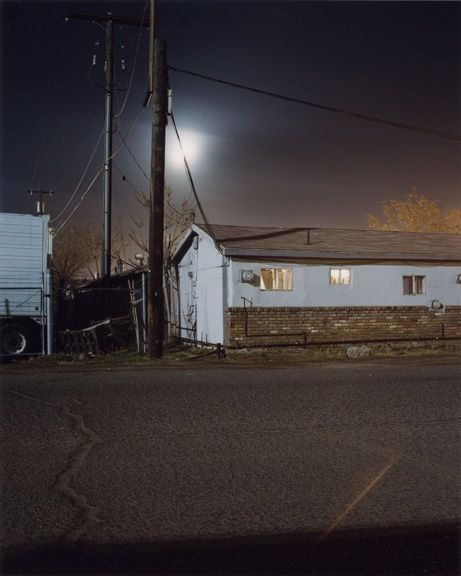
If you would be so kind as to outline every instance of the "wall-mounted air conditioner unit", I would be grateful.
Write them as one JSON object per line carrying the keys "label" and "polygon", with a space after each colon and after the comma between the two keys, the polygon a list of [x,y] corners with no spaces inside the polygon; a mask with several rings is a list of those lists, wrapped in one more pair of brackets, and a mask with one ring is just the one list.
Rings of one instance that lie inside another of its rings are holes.
{"label": "wall-mounted air conditioner unit", "polygon": [[255,273],[251,270],[242,270],[240,274],[240,278],[241,282],[246,283],[253,283],[256,277]]}

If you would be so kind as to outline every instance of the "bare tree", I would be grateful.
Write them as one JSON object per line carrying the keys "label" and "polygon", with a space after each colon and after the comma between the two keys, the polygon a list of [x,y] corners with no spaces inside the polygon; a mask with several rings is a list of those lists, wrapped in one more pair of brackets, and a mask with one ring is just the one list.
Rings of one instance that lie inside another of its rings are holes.
{"label": "bare tree", "polygon": [[73,225],[65,228],[62,231],[53,241],[53,266],[56,285],[61,288],[68,283],[74,278],[83,275],[92,261],[92,255],[86,244],[82,244],[80,239],[82,235],[82,227]]}
{"label": "bare tree", "polygon": [[[175,206],[173,196],[173,192],[170,187],[166,187],[164,196],[165,200],[164,223],[164,247],[165,263],[169,262],[179,239],[195,219],[195,213],[190,200],[184,199],[179,206]],[[145,218],[132,216],[133,227],[128,236],[141,251],[148,253],[148,226]],[[134,196],[136,200],[145,211],[144,213],[148,214],[150,210],[150,199],[146,194],[135,191]]]}
{"label": "bare tree", "polygon": [[[173,279],[171,275],[171,260],[180,239],[189,226],[195,221],[195,212],[193,209],[191,200],[186,198],[177,207],[174,202],[173,193],[171,187],[166,187],[164,195],[165,200],[164,223],[164,286],[165,302],[167,321],[170,322],[172,317],[172,287]],[[146,218],[132,216],[133,227],[129,234],[130,238],[137,247],[148,255],[148,226],[146,222]],[[140,206],[144,209],[144,214],[149,213],[150,209],[150,198],[144,193],[140,193],[134,190],[134,195]]]}
{"label": "bare tree", "polygon": [[[57,287],[63,287],[73,279],[80,277],[87,277],[93,279],[99,279],[101,274],[103,232],[101,227],[93,223],[82,225],[74,225],[66,226],[55,238],[53,244],[53,267]],[[114,226],[112,235],[113,259],[120,258],[121,252],[124,246],[123,235],[120,226]]]}

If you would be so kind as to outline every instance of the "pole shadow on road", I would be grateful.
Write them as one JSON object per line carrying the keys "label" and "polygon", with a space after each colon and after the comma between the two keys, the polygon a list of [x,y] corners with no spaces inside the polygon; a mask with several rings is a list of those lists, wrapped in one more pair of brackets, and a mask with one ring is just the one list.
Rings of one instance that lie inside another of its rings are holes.
{"label": "pole shadow on road", "polygon": [[459,552],[460,538],[459,525],[451,523],[439,525],[421,526],[368,531],[338,532],[321,541],[319,534],[298,534],[236,539],[124,544],[119,543],[96,545],[80,542],[76,544],[64,544],[52,543],[35,549],[10,551],[3,557],[2,574],[85,574],[336,574],[388,574],[393,576],[399,574],[456,575],[460,573]]}

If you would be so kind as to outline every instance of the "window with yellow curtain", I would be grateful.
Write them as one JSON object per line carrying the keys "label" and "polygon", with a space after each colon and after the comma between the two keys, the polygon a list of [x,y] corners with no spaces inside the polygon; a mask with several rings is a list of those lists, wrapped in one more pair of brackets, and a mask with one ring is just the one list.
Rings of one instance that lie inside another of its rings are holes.
{"label": "window with yellow curtain", "polygon": [[265,268],[261,269],[260,278],[260,290],[268,290],[283,291],[292,290],[292,270],[283,268]]}

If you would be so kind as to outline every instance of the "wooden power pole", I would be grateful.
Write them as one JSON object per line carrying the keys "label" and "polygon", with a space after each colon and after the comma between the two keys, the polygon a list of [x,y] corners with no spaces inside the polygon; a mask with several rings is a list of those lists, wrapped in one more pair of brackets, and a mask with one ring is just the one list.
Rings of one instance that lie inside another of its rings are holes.
{"label": "wooden power pole", "polygon": [[111,223],[112,203],[112,163],[113,119],[113,43],[113,22],[111,18],[112,14],[108,13],[106,29],[106,61],[105,65],[106,83],[105,90],[106,94],[105,103],[104,172],[104,194],[103,198],[104,214],[104,224],[103,228],[104,236],[103,244],[102,275],[105,282],[109,283],[111,272],[111,231],[112,227]]}
{"label": "wooden power pole", "polygon": [[164,228],[164,188],[165,156],[165,137],[168,108],[167,48],[165,40],[154,39],[153,56],[153,112],[151,150],[150,214],[149,225],[149,278],[148,301],[148,349],[150,358],[161,358],[163,354],[164,320],[163,270],[164,250],[163,242]]}
{"label": "wooden power pole", "polygon": [[102,274],[103,278],[106,282],[110,279],[111,267],[111,223],[112,201],[112,145],[113,129],[112,125],[113,117],[113,54],[114,36],[113,23],[129,26],[149,27],[149,23],[139,19],[115,16],[110,12],[103,14],[75,11],[65,11],[66,20],[71,19],[85,20],[95,22],[102,22],[106,24],[106,51],[105,74],[106,78],[105,89],[105,112],[104,183],[104,212]]}

